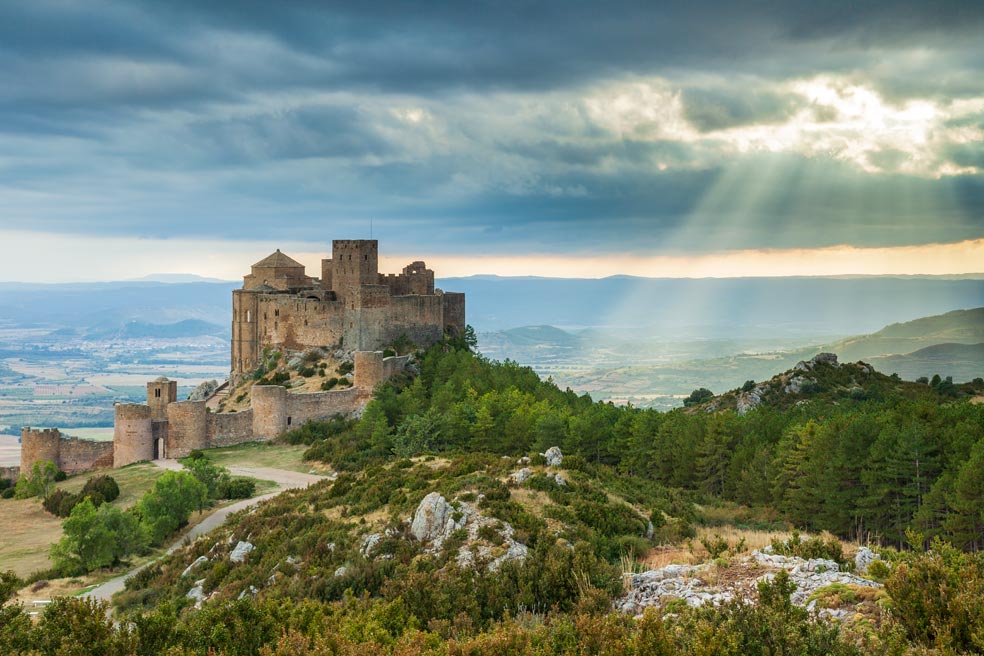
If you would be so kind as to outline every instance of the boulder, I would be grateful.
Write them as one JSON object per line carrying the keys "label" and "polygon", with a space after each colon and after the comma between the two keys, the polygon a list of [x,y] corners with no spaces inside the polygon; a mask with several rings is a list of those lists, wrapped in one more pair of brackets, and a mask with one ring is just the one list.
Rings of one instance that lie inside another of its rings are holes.
{"label": "boulder", "polygon": [[188,398],[189,401],[204,401],[211,397],[219,387],[219,383],[215,380],[209,380],[201,383],[192,391]]}
{"label": "boulder", "polygon": [[856,573],[861,574],[867,573],[868,568],[872,562],[880,559],[880,556],[868,547],[862,545],[855,556],[855,569]]}
{"label": "boulder", "polygon": [[362,541],[360,547],[360,551],[361,555],[367,558],[371,556],[371,555],[378,545],[382,536],[378,533],[374,533],[365,536]]}
{"label": "boulder", "polygon": [[559,447],[554,446],[547,449],[542,455],[545,457],[547,466],[559,466],[562,464],[563,456]]}
{"label": "boulder", "polygon": [[240,563],[244,561],[248,553],[249,553],[255,549],[254,545],[248,542],[243,541],[239,541],[229,556],[230,560],[235,563]]}
{"label": "boulder", "polygon": [[418,540],[422,542],[441,542],[446,535],[449,521],[453,523],[452,516],[454,509],[443,496],[437,492],[433,492],[424,497],[414,514],[411,526],[411,534]]}
{"label": "boulder", "polygon": [[347,573],[348,569],[345,565],[338,567],[334,572],[334,577],[338,578],[343,576]]}
{"label": "boulder", "polygon": [[523,468],[511,474],[510,476],[517,484],[521,484],[528,480],[532,475],[532,470],[528,468]]}
{"label": "boulder", "polygon": [[194,569],[200,565],[204,563],[209,561],[209,558],[205,556],[200,556],[194,561],[183,571],[181,575],[182,577],[186,576]]}

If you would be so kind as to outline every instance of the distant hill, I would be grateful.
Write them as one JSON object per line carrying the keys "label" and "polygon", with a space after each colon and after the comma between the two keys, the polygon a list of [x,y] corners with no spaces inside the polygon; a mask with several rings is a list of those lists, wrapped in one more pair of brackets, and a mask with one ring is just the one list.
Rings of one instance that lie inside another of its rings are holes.
{"label": "distant hill", "polygon": [[150,338],[169,339],[208,336],[226,337],[229,332],[229,327],[219,325],[196,319],[190,319],[168,324],[157,324],[134,320],[128,322],[116,329],[103,329],[90,332],[88,338],[106,338],[129,339]]}
{"label": "distant hill", "polygon": [[984,383],[955,384],[947,381],[938,387],[903,380],[899,377],[885,375],[866,362],[842,363],[833,353],[821,353],[808,360],[801,361],[792,368],[759,383],[749,383],[742,387],[695,403],[693,407],[709,411],[732,409],[742,414],[762,405],[784,409],[805,401],[820,401],[836,403],[842,400],[854,400],[885,399],[893,397],[908,398],[959,398],[974,397],[984,392]]}
{"label": "distant hill", "polygon": [[984,377],[984,343],[966,344],[945,343],[934,345],[906,354],[870,358],[870,362],[881,371],[896,372],[904,379],[913,380],[922,376],[930,377],[936,373],[944,377],[950,376],[957,381],[968,381],[978,377]]}
{"label": "distant hill", "polygon": [[[922,318],[902,323],[892,324],[872,334],[849,338],[825,347],[829,351],[837,353],[841,358],[851,360],[871,358],[879,356],[908,354],[930,346],[942,344],[959,344],[968,345],[984,343],[984,307],[966,310],[958,310],[939,315]],[[938,351],[937,357],[943,353]],[[957,353],[951,349],[950,353]]]}

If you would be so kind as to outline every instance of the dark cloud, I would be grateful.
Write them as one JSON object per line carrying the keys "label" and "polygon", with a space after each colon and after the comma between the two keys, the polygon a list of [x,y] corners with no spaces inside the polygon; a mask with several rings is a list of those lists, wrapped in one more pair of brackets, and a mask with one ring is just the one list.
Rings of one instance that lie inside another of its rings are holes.
{"label": "dark cloud", "polygon": [[[714,2],[679,4],[632,2],[284,2],[98,1],[76,5],[43,0],[0,5],[0,226],[146,236],[191,235],[262,239],[274,228],[291,238],[360,228],[369,218],[404,243],[454,249],[639,249],[818,245],[918,243],[980,236],[984,185],[979,174],[933,180],[939,161],[910,177],[892,174],[910,166],[916,155],[896,144],[879,144],[865,162],[889,174],[874,175],[838,158],[849,147],[820,145],[806,153],[754,156],[755,149],[699,138],[701,133],[784,123],[807,102],[783,85],[790,79],[825,75],[870,86],[899,106],[914,98],[945,104],[981,96],[983,3]],[[643,120],[619,117],[616,86],[655,78],[668,87],[632,100]],[[933,155],[955,166],[984,167],[979,142],[942,145]],[[981,109],[947,121],[945,129],[982,129]],[[842,118],[835,109],[818,104],[811,115],[834,125]],[[647,111],[679,100],[681,116]]]}

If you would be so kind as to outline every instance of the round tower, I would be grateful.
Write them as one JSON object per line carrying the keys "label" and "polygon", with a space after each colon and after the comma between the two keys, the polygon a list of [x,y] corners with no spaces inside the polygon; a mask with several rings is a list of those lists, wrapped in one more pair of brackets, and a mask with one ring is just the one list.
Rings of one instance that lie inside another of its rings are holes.
{"label": "round tower", "polygon": [[26,475],[30,473],[34,463],[50,461],[60,468],[60,447],[61,433],[56,429],[33,429],[29,427],[23,427],[21,434],[21,474]]}
{"label": "round tower", "polygon": [[115,469],[136,462],[154,460],[154,443],[152,426],[151,409],[148,405],[140,404],[128,404],[120,403],[115,406],[113,465]]}
{"label": "round tower", "polygon": [[287,389],[281,386],[267,385],[253,385],[252,390],[253,430],[253,437],[258,440],[272,440],[287,430]]}
{"label": "round tower", "polygon": [[151,418],[155,420],[162,420],[167,418],[167,414],[166,409],[169,404],[177,401],[177,382],[168,380],[166,377],[160,377],[151,382],[147,383],[147,404],[151,409]]}
{"label": "round tower", "polygon": [[166,453],[169,458],[180,458],[185,457],[194,449],[203,449],[208,447],[207,426],[207,410],[205,401],[186,401],[173,403],[167,406],[168,432],[167,436]]}
{"label": "round tower", "polygon": [[364,393],[371,394],[376,386],[384,379],[383,351],[355,351],[354,356],[354,374],[353,385]]}

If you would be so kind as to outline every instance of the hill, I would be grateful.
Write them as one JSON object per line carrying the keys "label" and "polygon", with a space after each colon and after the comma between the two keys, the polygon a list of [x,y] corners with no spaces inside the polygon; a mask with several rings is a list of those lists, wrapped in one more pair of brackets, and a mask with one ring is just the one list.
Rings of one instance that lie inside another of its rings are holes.
{"label": "hill", "polygon": [[984,307],[967,310],[958,310],[939,315],[922,318],[902,323],[891,324],[874,333],[850,338],[829,345],[824,349],[838,354],[842,358],[848,360],[864,359],[881,356],[908,354],[932,345],[943,344],[977,344],[984,343]]}
{"label": "hill", "polygon": [[887,375],[878,372],[871,365],[861,361],[854,363],[840,363],[835,353],[821,353],[810,359],[798,362],[794,367],[763,382],[748,381],[743,387],[705,400],[695,398],[696,392],[684,405],[699,407],[706,411],[735,410],[741,415],[762,405],[783,410],[809,401],[830,404],[849,399],[854,401],[896,399],[936,399],[940,396],[955,398],[974,398],[984,384],[971,383],[955,384],[949,379],[932,385],[902,380],[897,374]]}

